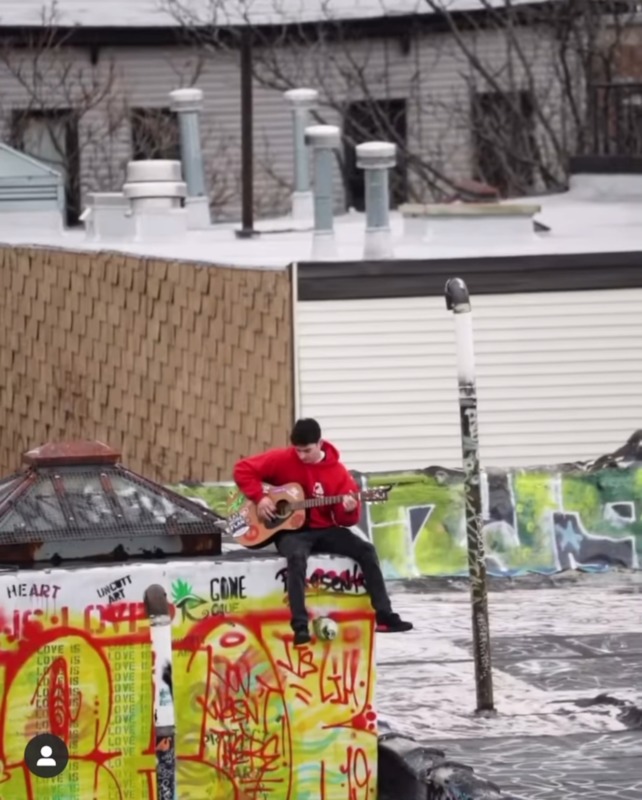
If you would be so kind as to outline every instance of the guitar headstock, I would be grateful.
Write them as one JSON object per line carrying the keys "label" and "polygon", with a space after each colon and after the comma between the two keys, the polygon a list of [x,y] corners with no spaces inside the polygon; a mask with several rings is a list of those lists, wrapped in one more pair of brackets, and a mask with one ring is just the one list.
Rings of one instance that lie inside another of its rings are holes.
{"label": "guitar headstock", "polygon": [[373,487],[364,491],[362,495],[363,500],[367,502],[384,502],[388,500],[388,495],[392,488],[391,485],[383,486]]}

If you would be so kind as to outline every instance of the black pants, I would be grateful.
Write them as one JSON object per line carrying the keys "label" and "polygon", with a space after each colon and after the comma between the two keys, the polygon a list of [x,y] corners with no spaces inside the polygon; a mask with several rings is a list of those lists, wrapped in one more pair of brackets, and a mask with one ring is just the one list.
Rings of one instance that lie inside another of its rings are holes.
{"label": "black pants", "polygon": [[376,612],[384,614],[391,612],[391,604],[375,548],[372,544],[362,539],[347,528],[339,527],[324,528],[282,532],[277,535],[275,543],[279,553],[287,559],[287,588],[292,617],[291,626],[296,631],[308,626],[308,616],[305,604],[305,588],[308,557],[312,554],[330,554],[351,558],[361,567],[372,605]]}

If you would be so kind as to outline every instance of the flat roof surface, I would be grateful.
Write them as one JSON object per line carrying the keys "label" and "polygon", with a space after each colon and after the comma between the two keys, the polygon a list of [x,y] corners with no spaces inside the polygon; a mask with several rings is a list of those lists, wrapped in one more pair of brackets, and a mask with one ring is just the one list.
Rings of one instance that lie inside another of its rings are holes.
{"label": "flat roof surface", "polygon": [[[542,207],[535,219],[551,229],[544,233],[528,232],[513,236],[495,232],[495,221],[487,218],[488,234],[481,237],[472,234],[468,219],[460,220],[449,239],[432,242],[417,236],[404,236],[404,222],[399,212],[391,212],[391,226],[395,259],[420,260],[504,256],[622,252],[642,252],[642,225],[640,211],[642,200],[642,176],[626,176],[630,181],[626,195],[593,192],[591,187],[599,185],[604,176],[591,176],[587,183],[579,179],[570,191],[554,195],[509,201],[503,204],[535,204]],[[143,256],[249,268],[285,269],[290,263],[312,261],[313,223],[296,223],[289,217],[257,221],[256,226],[259,235],[250,239],[239,239],[235,234],[241,223],[214,224],[209,230],[188,232],[181,237],[136,242],[117,240],[94,242],[88,240],[83,229],[55,233],[30,224],[16,225],[15,219],[3,221],[0,213],[0,243],[7,245],[40,246],[82,251],[114,251]],[[362,261],[366,224],[364,214],[353,212],[335,217],[336,261]],[[640,185],[639,198],[631,191],[637,181]]]}
{"label": "flat roof surface", "polygon": [[[430,15],[435,12],[427,0],[224,0],[101,0],[56,0],[56,25],[64,27],[156,28],[177,27],[177,19],[183,18],[202,24],[238,25],[249,24],[280,24],[323,21],[330,19],[367,19],[418,14]],[[43,20],[43,9],[50,6],[42,0],[2,0],[0,7],[0,27],[25,26],[39,26]],[[500,8],[509,6],[506,0],[443,0],[443,6],[450,12],[480,10],[489,6]],[[512,0],[511,6],[522,4],[536,4],[539,0]]]}

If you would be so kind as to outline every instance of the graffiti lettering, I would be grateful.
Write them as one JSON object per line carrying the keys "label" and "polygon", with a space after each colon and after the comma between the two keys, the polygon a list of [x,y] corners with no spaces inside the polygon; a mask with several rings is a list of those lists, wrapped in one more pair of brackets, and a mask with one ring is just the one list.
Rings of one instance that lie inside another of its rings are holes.
{"label": "graffiti lettering", "polygon": [[357,592],[365,586],[365,579],[359,568],[356,564],[350,569],[346,569],[339,573],[335,571],[326,571],[319,568],[314,571],[308,580],[308,584],[314,588],[321,587],[336,592]]}
{"label": "graffiti lettering", "polygon": [[342,773],[346,775],[348,780],[348,800],[364,800],[370,796],[370,785],[372,778],[372,770],[365,752],[362,748],[357,748],[349,747],[347,751],[347,756],[346,763],[341,765],[340,769]]}
{"label": "graffiti lettering", "polygon": [[314,654],[312,650],[307,648],[303,649],[299,648],[294,648],[287,639],[285,642],[285,659],[279,659],[276,664],[292,676],[298,679],[304,679],[311,674],[318,672],[318,668],[314,663]]}
{"label": "graffiti lettering", "polygon": [[235,577],[216,577],[211,580],[210,585],[210,596],[213,601],[227,600],[232,599],[246,599],[245,575]]}
{"label": "graffiti lettering", "polygon": [[360,651],[357,647],[353,649],[346,649],[335,655],[332,650],[328,650],[325,655],[321,671],[321,702],[342,705],[358,704],[357,692],[360,670]]}
{"label": "graffiti lettering", "polygon": [[[316,589],[321,588],[337,593],[356,593],[365,588],[365,578],[356,564],[350,569],[346,569],[340,572],[318,568],[309,576],[305,579],[308,587]],[[278,570],[275,576],[276,579],[281,581],[284,588],[287,588],[287,566]]]}
{"label": "graffiti lettering", "polygon": [[209,651],[210,677],[202,703],[206,716],[204,745],[214,751],[216,763],[245,787],[249,797],[271,794],[270,786],[283,784],[283,777],[279,777],[284,753],[283,728],[279,726],[275,729],[269,718],[276,708],[281,708],[281,720],[285,722],[285,707],[283,703],[283,691],[269,674],[269,665],[262,659],[250,656],[249,641],[243,633],[230,630],[220,637],[218,647],[234,649],[238,647],[243,654],[234,660],[217,654],[214,649]]}
{"label": "graffiti lettering", "polygon": [[7,597],[10,599],[20,597],[36,597],[48,599],[55,599],[61,587],[60,586],[41,583],[42,584],[31,584],[24,583],[20,584],[11,584],[6,587]]}
{"label": "graffiti lettering", "polygon": [[125,587],[132,584],[131,575],[126,576],[115,580],[97,590],[98,598],[107,598],[107,602],[111,604],[119,600],[123,600],[125,596]]}

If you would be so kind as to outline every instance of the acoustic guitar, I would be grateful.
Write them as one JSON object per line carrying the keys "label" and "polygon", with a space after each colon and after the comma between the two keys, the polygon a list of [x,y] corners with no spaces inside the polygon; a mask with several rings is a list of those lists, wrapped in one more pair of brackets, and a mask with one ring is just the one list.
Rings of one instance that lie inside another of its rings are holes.
{"label": "acoustic guitar", "polygon": [[265,522],[259,518],[256,504],[248,500],[239,492],[230,505],[237,510],[227,518],[227,532],[235,541],[250,549],[266,546],[278,532],[285,530],[293,531],[302,528],[306,521],[306,511],[311,508],[342,503],[347,496],[352,496],[364,502],[385,502],[392,486],[381,486],[357,492],[352,492],[340,495],[306,499],[302,487],[296,483],[289,483],[279,487],[264,485],[265,492],[273,501],[276,507],[275,519]]}

